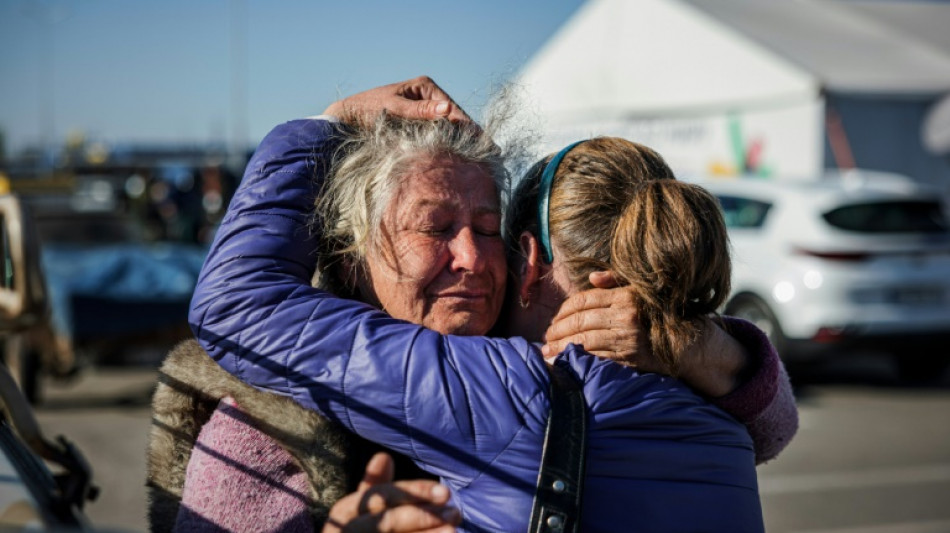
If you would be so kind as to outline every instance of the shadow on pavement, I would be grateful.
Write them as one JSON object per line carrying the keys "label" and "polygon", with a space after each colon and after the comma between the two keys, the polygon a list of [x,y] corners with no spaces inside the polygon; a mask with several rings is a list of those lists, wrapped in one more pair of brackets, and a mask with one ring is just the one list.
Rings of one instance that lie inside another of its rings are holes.
{"label": "shadow on pavement", "polygon": [[950,371],[945,371],[940,375],[934,375],[924,379],[902,379],[894,359],[888,354],[868,352],[854,353],[843,352],[839,356],[806,364],[788,365],[788,370],[796,397],[800,399],[807,398],[812,388],[821,385],[838,385],[843,386],[893,388],[907,390],[921,390],[925,391],[936,390],[950,391]]}
{"label": "shadow on pavement", "polygon": [[59,382],[52,380],[44,384],[44,396],[36,409],[43,411],[91,410],[105,408],[140,408],[149,406],[157,383],[157,365],[131,365],[118,367],[95,367],[86,369],[68,382]]}

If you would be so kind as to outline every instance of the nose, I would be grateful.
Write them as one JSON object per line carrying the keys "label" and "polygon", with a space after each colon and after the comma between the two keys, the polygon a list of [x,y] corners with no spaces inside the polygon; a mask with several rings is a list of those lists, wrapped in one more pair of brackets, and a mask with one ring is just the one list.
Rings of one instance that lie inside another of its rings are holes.
{"label": "nose", "polygon": [[451,262],[451,267],[453,271],[467,271],[475,273],[481,272],[485,269],[486,261],[486,255],[485,251],[481,249],[482,243],[480,243],[473,229],[469,227],[464,227],[453,238],[450,244],[450,251],[452,255]]}

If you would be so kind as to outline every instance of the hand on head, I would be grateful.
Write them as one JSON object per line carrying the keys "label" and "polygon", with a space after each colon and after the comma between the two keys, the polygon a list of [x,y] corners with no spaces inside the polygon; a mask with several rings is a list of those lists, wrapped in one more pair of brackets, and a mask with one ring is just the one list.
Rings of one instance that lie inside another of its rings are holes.
{"label": "hand on head", "polygon": [[638,318],[635,293],[627,287],[619,287],[611,272],[591,272],[589,279],[594,288],[575,294],[564,301],[545,334],[545,344],[541,350],[545,357],[555,356],[571,344],[583,345],[585,350],[595,355],[633,366],[646,372],[663,372],[659,362],[652,357],[647,332],[643,330]]}
{"label": "hand on head", "polygon": [[442,533],[453,532],[462,519],[459,510],[446,505],[450,496],[449,489],[435,481],[427,480],[412,480],[393,482],[394,466],[392,458],[388,454],[378,453],[368,463],[362,480],[357,491],[342,498],[331,508],[328,520],[323,529],[323,533],[370,533],[377,532],[410,533],[417,532]]}
{"label": "hand on head", "polygon": [[338,118],[344,123],[362,125],[372,124],[379,114],[384,112],[407,119],[430,120],[445,118],[453,122],[471,122],[470,117],[430,78],[425,75],[416,78],[368,90],[345,98],[330,105],[324,113]]}

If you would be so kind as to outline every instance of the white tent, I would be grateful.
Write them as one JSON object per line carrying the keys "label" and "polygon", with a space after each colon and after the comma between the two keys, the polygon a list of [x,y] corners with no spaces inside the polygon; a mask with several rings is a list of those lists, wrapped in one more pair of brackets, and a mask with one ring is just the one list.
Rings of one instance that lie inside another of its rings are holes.
{"label": "white tent", "polygon": [[[854,97],[929,104],[950,90],[950,62],[945,28],[950,27],[950,5],[876,2],[846,2],[826,0],[767,1],[753,0],[589,0],[524,67],[516,80],[546,135],[543,149],[549,151],[577,139],[600,134],[623,136],[657,148],[678,172],[726,174],[744,172],[801,177],[816,177],[825,166],[848,165],[856,154],[847,126],[872,120],[855,112]],[[847,112],[842,126],[837,113],[827,105],[832,94]]]}

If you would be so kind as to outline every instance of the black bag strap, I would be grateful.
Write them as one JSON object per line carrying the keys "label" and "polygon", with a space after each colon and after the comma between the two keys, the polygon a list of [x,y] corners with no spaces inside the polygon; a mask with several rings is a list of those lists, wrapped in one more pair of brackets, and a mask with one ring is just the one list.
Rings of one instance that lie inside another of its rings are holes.
{"label": "black bag strap", "polygon": [[529,529],[529,533],[558,533],[579,531],[586,447],[587,427],[586,403],[579,383],[569,371],[554,365],[547,365],[551,377],[550,400],[551,405],[545,437],[540,469]]}

